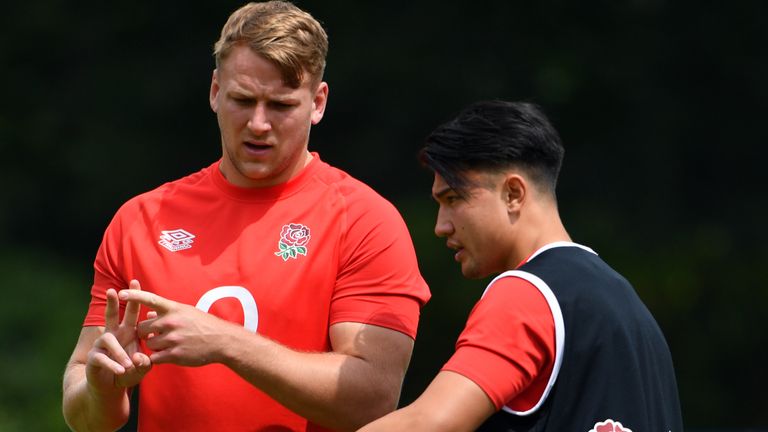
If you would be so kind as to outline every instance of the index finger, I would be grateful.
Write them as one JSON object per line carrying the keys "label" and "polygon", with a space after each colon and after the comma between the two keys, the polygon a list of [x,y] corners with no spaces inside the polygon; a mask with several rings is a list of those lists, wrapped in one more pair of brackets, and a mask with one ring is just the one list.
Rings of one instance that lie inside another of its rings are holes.
{"label": "index finger", "polygon": [[132,301],[143,305],[162,314],[171,310],[176,303],[150,292],[129,289],[131,290],[121,290],[119,293],[119,298],[124,301]]}

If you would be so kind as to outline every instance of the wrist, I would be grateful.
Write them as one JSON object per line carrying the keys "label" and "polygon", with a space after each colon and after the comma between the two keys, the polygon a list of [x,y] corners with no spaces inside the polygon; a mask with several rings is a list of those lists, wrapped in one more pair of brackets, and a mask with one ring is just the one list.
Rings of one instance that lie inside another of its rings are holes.
{"label": "wrist", "polygon": [[265,339],[263,337],[240,326],[233,324],[226,333],[220,339],[219,347],[214,354],[216,362],[221,363],[231,369],[242,363],[247,358],[259,358],[259,347]]}
{"label": "wrist", "polygon": [[93,401],[100,404],[109,403],[117,400],[121,400],[125,395],[127,388],[115,385],[113,379],[113,384],[108,386],[99,386],[86,379],[85,386],[88,397]]}
{"label": "wrist", "polygon": [[239,330],[233,326],[228,326],[228,331],[223,334],[219,337],[218,349],[213,354],[214,362],[220,363],[231,368],[232,362],[240,355],[241,349],[240,351],[241,346],[244,342]]}
{"label": "wrist", "polygon": [[126,389],[115,388],[116,391],[100,389],[85,381],[77,386],[79,390],[74,387],[72,392],[65,395],[64,416],[66,422],[72,430],[96,431],[105,430],[115,430],[122,426],[128,419],[130,407]]}

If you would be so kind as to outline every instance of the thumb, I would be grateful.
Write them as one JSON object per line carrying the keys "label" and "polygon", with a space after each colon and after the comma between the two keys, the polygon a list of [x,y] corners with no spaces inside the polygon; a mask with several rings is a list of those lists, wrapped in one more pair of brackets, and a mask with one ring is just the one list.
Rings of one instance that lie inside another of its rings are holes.
{"label": "thumb", "polygon": [[137,371],[137,372],[143,376],[145,374],[152,368],[152,363],[149,357],[145,354],[141,352],[137,352],[132,355],[132,360]]}

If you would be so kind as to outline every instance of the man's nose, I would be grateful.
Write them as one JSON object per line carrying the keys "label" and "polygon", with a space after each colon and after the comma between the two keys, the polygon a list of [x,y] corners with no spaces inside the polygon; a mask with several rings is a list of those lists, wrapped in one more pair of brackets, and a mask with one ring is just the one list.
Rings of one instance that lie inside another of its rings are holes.
{"label": "man's nose", "polygon": [[453,225],[448,218],[446,218],[443,211],[439,209],[434,231],[437,237],[444,237],[449,235],[453,233],[454,229]]}
{"label": "man's nose", "polygon": [[258,135],[270,130],[271,129],[271,125],[267,111],[267,110],[264,104],[256,104],[248,122],[248,128]]}

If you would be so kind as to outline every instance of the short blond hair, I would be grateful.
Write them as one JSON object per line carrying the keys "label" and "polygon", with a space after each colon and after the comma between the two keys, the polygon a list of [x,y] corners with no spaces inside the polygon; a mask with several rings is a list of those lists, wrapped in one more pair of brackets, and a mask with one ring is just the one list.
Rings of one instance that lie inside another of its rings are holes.
{"label": "short blond hair", "polygon": [[276,0],[260,3],[251,2],[241,7],[231,14],[223,28],[219,40],[215,43],[214,52],[217,67],[229,54],[234,46],[243,44],[273,63],[281,70],[285,84],[296,89],[300,86],[306,73],[318,84],[321,80],[324,72],[328,47],[327,35],[321,24],[308,13],[287,1]]}

